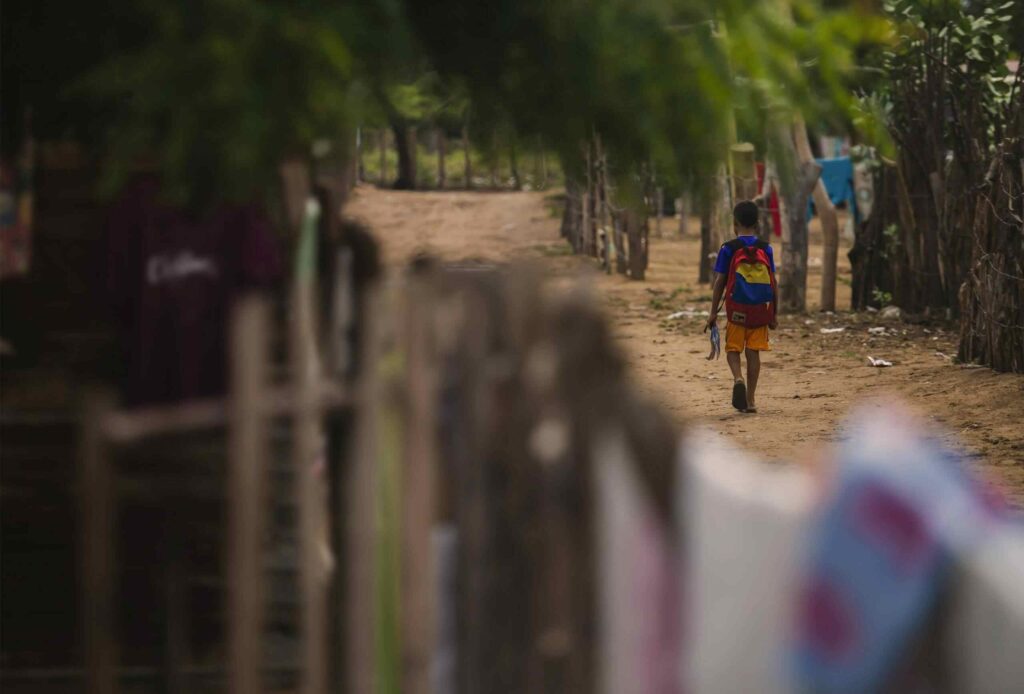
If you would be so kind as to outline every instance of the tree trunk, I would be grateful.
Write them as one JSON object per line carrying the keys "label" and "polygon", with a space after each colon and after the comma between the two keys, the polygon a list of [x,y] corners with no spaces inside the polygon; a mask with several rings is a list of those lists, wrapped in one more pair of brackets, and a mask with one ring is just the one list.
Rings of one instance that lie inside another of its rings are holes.
{"label": "tree trunk", "polygon": [[417,185],[416,164],[416,130],[414,126],[408,126],[400,122],[392,121],[392,128],[395,138],[396,147],[398,155],[398,174],[393,187],[398,190],[415,190]]}
{"label": "tree trunk", "polygon": [[435,130],[437,146],[436,146],[438,162],[437,175],[437,187],[440,189],[446,189],[446,135],[443,129],[439,128]]}
{"label": "tree trunk", "polygon": [[[839,232],[837,212],[829,197],[823,182],[819,177],[812,193],[817,214],[821,222],[823,237],[822,279],[820,311],[835,311],[836,279]],[[814,161],[805,123],[801,117],[796,117],[794,125],[794,141],[800,162],[806,163]]]}
{"label": "tree trunk", "polygon": [[712,215],[713,245],[717,247],[733,238],[732,209],[728,170],[725,165],[721,165],[718,169],[712,185],[713,195],[713,210]]}
{"label": "tree trunk", "polygon": [[782,182],[782,197],[784,198],[789,227],[790,242],[783,246],[782,261],[782,271],[779,283],[779,304],[781,309],[790,312],[802,312],[806,310],[807,261],[808,253],[807,201],[820,177],[821,167],[815,161],[804,163]]}
{"label": "tree trunk", "polygon": [[538,151],[540,167],[540,177],[538,183],[538,189],[547,189],[548,185],[548,171],[546,157],[546,153],[542,139],[538,138]]}
{"label": "tree trunk", "polygon": [[628,246],[628,275],[631,279],[642,281],[645,277],[645,272],[647,265],[647,248],[649,232],[647,221],[647,210],[638,211],[628,208],[623,212],[623,218]]}
{"label": "tree trunk", "polygon": [[355,173],[354,182],[356,183],[365,181],[365,171],[363,163],[363,155],[364,151],[363,142],[363,129],[357,126],[355,137]]}
{"label": "tree trunk", "polygon": [[601,253],[598,247],[597,235],[593,232],[595,228],[594,217],[594,192],[596,188],[594,178],[593,154],[591,145],[588,141],[583,147],[584,179],[582,183],[581,202],[581,251],[584,255],[600,258]]}
{"label": "tree trunk", "polygon": [[656,216],[655,236],[658,238],[662,238],[662,222],[664,202],[664,193],[662,188],[658,187],[655,194]]}
{"label": "tree trunk", "polygon": [[713,251],[713,228],[713,194],[709,191],[703,191],[700,197],[700,248],[698,282],[702,284],[709,283],[711,278],[711,265],[709,256]]}
{"label": "tree trunk", "polygon": [[464,158],[464,183],[467,190],[472,189],[473,185],[472,180],[472,168],[470,150],[470,144],[468,127],[463,124],[462,131],[462,143]]}
{"label": "tree trunk", "polygon": [[677,200],[677,206],[679,217],[678,234],[680,238],[686,237],[688,222],[687,216],[690,208],[688,196],[684,193]]}
{"label": "tree trunk", "polygon": [[387,179],[387,128],[380,128],[378,131],[378,141],[380,161],[380,166],[378,184],[383,187],[386,183]]}
{"label": "tree trunk", "polygon": [[509,146],[509,154],[510,170],[513,181],[514,189],[518,191],[522,189],[521,181],[518,169],[517,153],[515,143],[513,140]]}

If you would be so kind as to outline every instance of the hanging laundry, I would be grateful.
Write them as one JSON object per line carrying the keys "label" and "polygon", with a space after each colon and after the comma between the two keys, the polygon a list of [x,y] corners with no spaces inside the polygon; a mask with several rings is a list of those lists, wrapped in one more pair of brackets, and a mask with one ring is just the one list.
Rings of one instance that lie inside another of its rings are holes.
{"label": "hanging laundry", "polygon": [[684,573],[685,654],[680,667],[685,691],[697,694],[747,692],[782,694],[796,690],[785,666],[787,635],[792,632],[792,608],[798,584],[798,567],[812,507],[813,481],[803,470],[792,467],[769,466],[748,456],[714,433],[699,430],[689,433],[682,443],[683,458],[679,487],[679,502]]}
{"label": "hanging laundry", "polygon": [[[771,216],[773,234],[777,237],[781,237],[782,233],[782,226],[781,213],[778,192],[772,176],[767,176],[770,189],[770,194],[768,198],[768,206]],[[758,194],[763,195],[767,172],[765,162],[757,162],[756,167],[758,182]]]}
{"label": "hanging laundry", "polygon": [[668,529],[660,518],[651,499],[646,497],[632,466],[632,460],[621,431],[614,430],[599,438],[594,450],[597,520],[599,628],[599,669],[600,691],[606,694],[677,694],[681,692],[679,674],[681,623],[679,595],[680,566]]}
{"label": "hanging laundry", "polygon": [[820,692],[878,692],[904,664],[908,651],[926,622],[949,577],[953,561],[1004,519],[1004,507],[988,489],[968,475],[957,457],[921,433],[912,417],[889,410],[855,417],[847,439],[839,451],[834,489],[815,521],[797,609],[798,636],[795,649],[795,662],[801,690]]}
{"label": "hanging laundry", "polygon": [[33,195],[33,183],[35,159],[30,120],[26,115],[24,140],[16,162],[0,160],[0,280],[25,275],[29,271],[31,259],[34,200]]}
{"label": "hanging laundry", "polygon": [[[816,159],[817,163],[822,166],[821,179],[832,203],[836,205],[846,203],[848,209],[854,217],[855,222],[859,221],[856,197],[854,189],[854,170],[851,158],[847,156],[834,158]],[[813,200],[808,201],[808,217],[813,216],[814,212]]]}
{"label": "hanging laundry", "polygon": [[224,390],[229,309],[233,298],[247,289],[267,288],[281,276],[282,262],[279,249],[265,216],[254,206],[224,206],[201,216],[161,203],[156,179],[144,178],[129,187],[114,206],[108,223],[106,282],[108,300],[119,329],[123,357],[125,401],[131,406],[221,395]]}

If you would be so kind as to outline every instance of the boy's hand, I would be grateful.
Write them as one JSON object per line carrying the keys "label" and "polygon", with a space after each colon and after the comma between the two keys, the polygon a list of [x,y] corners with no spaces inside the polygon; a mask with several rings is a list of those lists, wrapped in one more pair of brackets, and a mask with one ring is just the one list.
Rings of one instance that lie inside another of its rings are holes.
{"label": "boy's hand", "polygon": [[709,316],[709,317],[705,325],[704,330],[705,333],[715,325],[717,321],[717,314],[713,314]]}

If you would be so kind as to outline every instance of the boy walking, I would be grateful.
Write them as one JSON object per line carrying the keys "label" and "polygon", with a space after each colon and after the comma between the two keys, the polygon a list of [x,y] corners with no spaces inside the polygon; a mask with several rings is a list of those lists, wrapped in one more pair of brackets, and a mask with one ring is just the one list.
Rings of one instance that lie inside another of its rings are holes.
{"label": "boy walking", "polygon": [[[757,238],[759,208],[753,201],[741,201],[734,208],[734,231],[736,238],[724,244],[719,251],[714,268],[713,297],[705,332],[716,324],[718,314],[724,295],[727,321],[726,334],[727,360],[734,379],[732,403],[737,410],[748,413],[757,413],[755,396],[760,370],[760,352],[770,350],[769,329],[776,329],[777,291],[773,250],[769,244]],[[747,361],[747,381],[743,381],[740,356],[745,351]]]}

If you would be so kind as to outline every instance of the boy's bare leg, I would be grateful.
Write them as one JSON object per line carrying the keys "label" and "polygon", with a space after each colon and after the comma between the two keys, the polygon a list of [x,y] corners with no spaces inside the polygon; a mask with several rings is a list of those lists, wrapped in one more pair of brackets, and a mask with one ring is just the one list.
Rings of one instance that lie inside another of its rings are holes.
{"label": "boy's bare leg", "polygon": [[[756,407],[755,394],[759,376],[760,368],[760,356],[757,350],[746,349],[747,367],[747,396],[748,408],[752,409]],[[739,361],[737,353],[737,367],[734,372],[738,372]]]}
{"label": "boy's bare leg", "polygon": [[735,381],[742,381],[742,376],[740,354],[739,352],[731,352],[727,352],[727,361]]}

